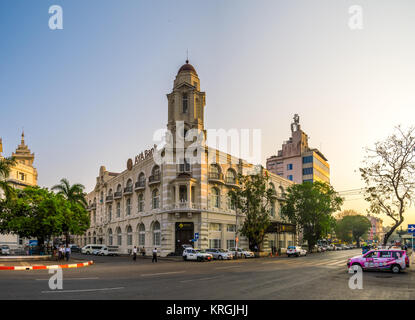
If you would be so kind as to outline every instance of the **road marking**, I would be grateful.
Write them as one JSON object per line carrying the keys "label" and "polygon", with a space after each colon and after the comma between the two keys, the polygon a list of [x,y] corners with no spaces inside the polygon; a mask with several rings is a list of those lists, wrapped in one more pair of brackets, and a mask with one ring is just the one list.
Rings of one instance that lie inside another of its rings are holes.
{"label": "road marking", "polygon": [[341,263],[345,265],[346,265],[346,262],[344,261],[339,261],[337,260],[330,263],[327,263],[328,266],[337,265]]}
{"label": "road marking", "polygon": [[174,274],[183,273],[186,271],[177,271],[175,272],[169,272],[161,273],[145,274],[140,275],[142,276],[154,276],[161,275]]}
{"label": "road marking", "polygon": [[[70,280],[95,280],[100,278],[97,277],[92,277],[88,278],[66,278],[62,279],[65,281]],[[37,281],[45,281],[49,280],[49,278],[47,279],[34,279]]]}
{"label": "road marking", "polygon": [[226,267],[219,267],[215,268],[215,270],[220,269],[224,269],[235,268],[239,268],[242,266],[228,266]]}
{"label": "road marking", "polygon": [[83,292],[87,292],[102,291],[119,290],[126,288],[124,287],[117,287],[113,288],[108,288],[92,289],[74,290],[55,290],[43,291],[40,293],[66,293]]}
{"label": "road marking", "polygon": [[220,277],[212,277],[208,278],[204,278],[192,279],[179,281],[182,283],[194,281],[198,281],[209,280],[217,279]]}

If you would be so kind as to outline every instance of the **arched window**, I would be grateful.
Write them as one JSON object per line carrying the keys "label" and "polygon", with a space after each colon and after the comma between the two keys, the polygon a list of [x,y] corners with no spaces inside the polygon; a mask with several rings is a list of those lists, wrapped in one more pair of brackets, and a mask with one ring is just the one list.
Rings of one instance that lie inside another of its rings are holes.
{"label": "arched window", "polygon": [[111,227],[108,231],[108,241],[109,245],[113,245],[113,235]]}
{"label": "arched window", "polygon": [[139,226],[139,246],[145,246],[145,227],[143,223],[142,222]]}
{"label": "arched window", "polygon": [[126,201],[126,214],[128,217],[131,213],[131,198],[128,198]]}
{"label": "arched window", "polygon": [[121,229],[119,226],[117,229],[117,245],[121,246],[122,244],[122,234]]}
{"label": "arched window", "polygon": [[160,236],[161,236],[160,227],[160,223],[156,221],[153,225],[153,245],[156,246],[160,246],[161,241]]}
{"label": "arched window", "polygon": [[279,187],[280,191],[280,196],[283,198],[285,198],[285,191],[283,187],[281,186]]}
{"label": "arched window", "polygon": [[182,109],[183,113],[187,113],[188,109],[188,97],[187,93],[184,93],[182,96]]}
{"label": "arched window", "polygon": [[211,206],[217,208],[221,207],[220,206],[220,193],[219,189],[215,188],[212,188],[211,191]]}
{"label": "arched window", "polygon": [[158,209],[159,207],[159,193],[158,189],[154,189],[152,193],[152,203],[153,209]]}
{"label": "arched window", "polygon": [[138,177],[138,187],[145,187],[145,176],[143,172],[141,172]]}
{"label": "arched window", "polygon": [[128,192],[132,192],[133,187],[133,183],[131,179],[128,179],[125,190],[123,191]]}
{"label": "arched window", "polygon": [[122,192],[122,187],[120,183],[117,187],[117,192]]}
{"label": "arched window", "polygon": [[94,244],[98,243],[96,241],[97,237],[96,239],[96,233],[94,230],[93,235],[93,244]]}
{"label": "arched window", "polygon": [[109,189],[108,194],[108,196],[111,196],[113,191],[111,190],[113,189]]}
{"label": "arched window", "polygon": [[89,231],[88,236],[88,244],[91,244],[91,234]]}
{"label": "arched window", "polygon": [[229,169],[226,174],[226,183],[232,184],[236,184],[236,174],[234,170],[233,169]]}
{"label": "arched window", "polygon": [[144,197],[142,193],[141,192],[138,196],[138,212],[143,212],[144,210]]}
{"label": "arched window", "polygon": [[269,185],[272,190],[273,194],[276,195],[276,190],[275,185],[271,182]]}
{"label": "arched window", "polygon": [[132,245],[133,239],[132,231],[132,227],[130,226],[128,226],[127,229],[127,245],[130,245],[128,246]]}
{"label": "arched window", "polygon": [[220,179],[220,175],[221,171],[219,166],[216,164],[212,164],[210,165],[209,174],[209,178],[214,179]]}
{"label": "arched window", "polygon": [[155,177],[159,177],[160,175],[160,168],[159,166],[155,166],[152,170],[152,175]]}

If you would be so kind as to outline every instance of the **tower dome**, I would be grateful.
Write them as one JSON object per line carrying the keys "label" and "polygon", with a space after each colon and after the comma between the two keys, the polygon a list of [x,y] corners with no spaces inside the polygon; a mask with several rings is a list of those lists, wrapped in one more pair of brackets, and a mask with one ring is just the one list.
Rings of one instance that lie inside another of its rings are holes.
{"label": "tower dome", "polygon": [[191,64],[190,65],[188,60],[186,60],[186,63],[179,69],[178,74],[182,72],[184,72],[188,71],[193,72],[197,75],[197,73],[194,67]]}

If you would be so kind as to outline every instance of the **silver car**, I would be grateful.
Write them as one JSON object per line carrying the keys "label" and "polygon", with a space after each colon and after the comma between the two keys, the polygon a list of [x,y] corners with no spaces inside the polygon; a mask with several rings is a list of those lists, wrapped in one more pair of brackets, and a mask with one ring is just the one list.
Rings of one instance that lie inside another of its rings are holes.
{"label": "silver car", "polygon": [[214,259],[223,260],[228,260],[233,259],[233,254],[230,252],[226,250],[222,249],[216,249],[210,248],[212,249],[206,249],[206,252],[212,255]]}

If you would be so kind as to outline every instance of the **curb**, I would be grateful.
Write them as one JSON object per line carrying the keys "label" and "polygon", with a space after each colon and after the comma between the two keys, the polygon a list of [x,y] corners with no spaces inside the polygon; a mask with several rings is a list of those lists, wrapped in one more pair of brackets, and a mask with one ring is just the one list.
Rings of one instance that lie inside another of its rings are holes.
{"label": "curb", "polygon": [[87,262],[74,264],[56,265],[50,265],[44,266],[46,265],[30,266],[0,266],[0,270],[8,270],[21,271],[38,270],[53,269],[74,268],[86,267],[91,265],[95,263],[93,261],[89,261]]}

